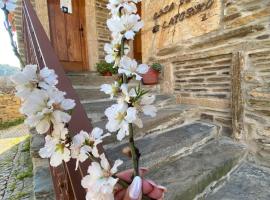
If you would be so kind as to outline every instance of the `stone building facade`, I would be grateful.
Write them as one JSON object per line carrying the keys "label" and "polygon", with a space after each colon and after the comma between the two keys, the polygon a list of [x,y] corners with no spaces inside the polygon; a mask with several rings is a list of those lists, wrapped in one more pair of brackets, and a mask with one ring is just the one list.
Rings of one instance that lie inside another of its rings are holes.
{"label": "stone building facade", "polygon": [[[162,76],[161,87],[162,92],[173,94],[177,97],[177,101],[182,104],[191,104],[199,107],[201,111],[201,119],[220,125],[222,133],[229,134],[240,140],[248,142],[252,153],[256,154],[258,159],[266,161],[269,148],[270,124],[270,96],[269,92],[270,78],[270,2],[265,0],[147,0],[142,0],[141,9],[145,26],[141,33],[142,55],[143,62],[148,63],[158,62],[164,65]],[[103,45],[111,40],[106,24],[108,13],[106,8],[107,0],[85,0],[85,29],[87,37],[87,55],[89,59],[89,71],[95,71],[95,64],[99,61],[104,59]],[[49,37],[50,37],[50,26],[47,7],[47,1],[35,0],[34,4],[37,13]],[[19,14],[16,20],[20,20]],[[22,30],[19,25],[18,30]]]}
{"label": "stone building facade", "polygon": [[146,0],[143,4],[142,14],[146,24],[142,34],[143,56],[144,62],[161,62],[164,66],[163,82],[162,87],[164,91],[168,91],[176,95],[179,103],[198,105],[201,109],[201,118],[223,126],[223,132],[233,133],[235,137],[249,143],[252,153],[256,154],[257,158],[265,161],[269,154],[270,102],[269,97],[270,87],[270,55],[270,2],[266,0],[177,0],[158,0],[154,3],[150,0]]}
{"label": "stone building facade", "polygon": [[13,94],[8,94],[0,93],[0,123],[4,123],[9,122],[23,118],[23,116],[19,111],[21,104],[20,100]]}

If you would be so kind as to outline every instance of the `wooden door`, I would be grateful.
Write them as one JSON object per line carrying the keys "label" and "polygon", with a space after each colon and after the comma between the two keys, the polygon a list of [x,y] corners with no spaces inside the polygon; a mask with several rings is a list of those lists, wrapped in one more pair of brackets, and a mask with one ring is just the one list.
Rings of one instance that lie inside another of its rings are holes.
{"label": "wooden door", "polygon": [[50,27],[50,31],[51,41],[54,48],[59,59],[63,66],[66,71],[80,71],[87,70],[88,66],[86,50],[86,42],[84,30],[85,24],[85,11],[84,13],[85,5],[85,0],[72,0],[72,13],[70,14],[62,12],[60,5],[60,0],[48,0],[48,7]]}
{"label": "wooden door", "polygon": [[[142,47],[141,30],[140,32],[136,34],[133,44],[133,49],[134,57],[138,62],[142,62]],[[141,17],[142,16],[141,13],[141,2],[139,2],[137,8],[138,6],[138,13]]]}

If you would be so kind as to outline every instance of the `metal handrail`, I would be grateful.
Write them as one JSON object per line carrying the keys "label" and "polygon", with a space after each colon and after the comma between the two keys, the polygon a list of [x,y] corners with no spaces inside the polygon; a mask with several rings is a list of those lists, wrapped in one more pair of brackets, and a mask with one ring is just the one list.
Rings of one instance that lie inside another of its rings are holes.
{"label": "metal handrail", "polygon": [[[37,64],[41,70],[45,66],[54,69],[59,79],[59,84],[57,85],[58,89],[67,93],[67,98],[75,99],[76,106],[72,113],[72,117],[68,127],[71,136],[73,136],[81,130],[91,132],[92,126],[82,105],[79,100],[79,98],[72,86],[71,82],[66,75],[61,64],[58,59],[49,39],[38,18],[37,14],[35,13],[34,9],[29,0],[23,0],[23,30],[26,60],[28,64]],[[59,167],[55,168],[51,168],[51,172],[54,184],[56,199],[61,199],[66,200],[73,199],[80,200],[85,199],[86,192],[81,185],[81,179],[87,173],[87,169],[90,161],[80,164],[78,170],[75,172],[75,160],[72,159],[69,163],[64,163]]]}

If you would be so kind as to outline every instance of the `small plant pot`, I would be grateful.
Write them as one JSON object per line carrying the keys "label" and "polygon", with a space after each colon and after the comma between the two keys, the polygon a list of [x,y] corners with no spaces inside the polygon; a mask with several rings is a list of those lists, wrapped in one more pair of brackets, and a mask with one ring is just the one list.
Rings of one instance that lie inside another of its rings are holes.
{"label": "small plant pot", "polygon": [[105,76],[112,76],[112,73],[110,72],[106,72],[102,75]]}
{"label": "small plant pot", "polygon": [[150,68],[148,72],[147,73],[143,75],[143,84],[146,85],[153,85],[158,84],[159,72],[151,68]]}

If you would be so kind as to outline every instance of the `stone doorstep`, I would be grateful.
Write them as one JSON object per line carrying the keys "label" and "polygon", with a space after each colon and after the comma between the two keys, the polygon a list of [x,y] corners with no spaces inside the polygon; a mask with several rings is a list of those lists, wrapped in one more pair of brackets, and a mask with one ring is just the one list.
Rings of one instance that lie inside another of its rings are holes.
{"label": "stone doorstep", "polygon": [[54,189],[49,163],[47,159],[42,159],[40,158],[38,153],[40,148],[42,148],[44,144],[44,139],[43,135],[40,135],[35,132],[35,130],[31,130],[32,136],[30,148],[33,166],[33,177],[34,195],[34,199],[37,200],[55,200],[55,196]]}
{"label": "stone doorstep", "polygon": [[[71,81],[74,88],[75,89],[97,89],[99,90],[101,85],[104,84],[109,84],[114,83],[115,79],[115,77],[114,76],[108,77],[102,76],[97,73],[76,73],[70,74],[69,72],[68,76]],[[149,90],[154,90],[159,91],[160,89],[160,84],[152,85],[145,85],[141,84],[142,87]],[[133,86],[136,86],[138,82],[139,81],[136,81],[132,80],[129,84]]]}
{"label": "stone doorstep", "polygon": [[[141,166],[149,168],[166,161],[174,156],[183,156],[189,153],[194,149],[200,146],[217,136],[217,128],[213,125],[203,123],[199,122],[195,122],[188,125],[178,128],[173,129],[165,132],[161,134],[152,134],[143,138],[136,140],[136,145],[140,150],[142,155],[141,160]],[[132,168],[132,164],[129,158],[122,154],[122,149],[128,145],[128,143],[123,143],[125,144],[118,145],[114,147],[106,148],[107,154],[111,160],[115,160],[120,158],[125,163],[121,166],[122,170]]]}
{"label": "stone doorstep", "polygon": [[[94,100],[94,101],[86,103],[83,103],[85,110],[88,114],[88,116],[91,116],[91,114],[95,115],[99,114],[98,116],[102,115],[103,113],[103,116],[106,109],[107,108],[116,103],[116,101],[115,99],[111,100],[107,98],[107,99]],[[156,100],[154,104],[158,107],[157,108],[173,107],[176,103],[175,99],[173,96],[169,95],[162,95],[158,94],[160,95],[156,95]],[[96,119],[93,117],[92,119],[95,121],[100,120],[100,118]],[[97,95],[91,94],[94,96],[99,96]],[[178,106],[174,108],[178,108],[180,106],[176,105]],[[82,101],[85,102],[87,101]]]}
{"label": "stone doorstep", "polygon": [[[184,157],[175,157],[152,168],[146,177],[151,179],[160,184],[167,187],[168,191],[166,194],[165,199],[170,200],[191,200],[201,193],[212,183],[223,177],[228,173],[238,164],[245,153],[245,147],[234,142],[230,138],[222,137],[214,140]],[[218,200],[221,198],[213,198],[213,199]]]}
{"label": "stone doorstep", "polygon": [[[109,99],[109,95],[107,95],[104,93],[100,91],[100,86],[87,85],[87,84],[85,85],[73,85],[73,87],[76,91],[81,101],[94,101],[100,99]],[[142,89],[143,88],[148,91],[154,93],[159,93],[159,87],[161,86],[150,86],[142,85]],[[131,86],[135,86],[133,83]]]}
{"label": "stone doorstep", "polygon": [[[84,107],[87,113],[88,118],[91,118],[91,120],[93,123],[101,121],[106,119],[104,112],[105,112],[106,108],[107,108],[113,104],[116,103],[115,100],[100,100],[102,101],[97,101],[83,104]],[[167,110],[172,112],[172,114],[180,110],[181,113],[183,109],[194,108],[197,106],[180,105],[177,105],[176,106],[174,97],[169,95],[157,95],[157,99],[155,102],[155,104],[160,111],[158,112],[161,113]]]}
{"label": "stone doorstep", "polygon": [[228,177],[225,183],[220,187],[208,194],[204,199],[207,200],[264,200],[270,200],[270,170],[248,162],[244,162]]}
{"label": "stone doorstep", "polygon": [[81,74],[83,75],[78,74],[68,75],[68,77],[72,83],[73,85],[82,86],[91,86],[98,87],[103,84],[109,84],[114,82],[114,77],[107,77],[101,76],[95,73],[91,74],[91,73],[87,74]]}
{"label": "stone doorstep", "polygon": [[[162,131],[167,129],[170,128],[182,126],[183,124],[195,121],[199,119],[199,116],[197,108],[181,105],[182,106],[178,106],[175,108],[165,108],[158,111],[158,113],[157,117],[153,118],[147,116],[143,116],[142,119],[144,125],[142,129],[138,128],[139,127],[134,126],[135,137],[142,137],[158,131]],[[104,142],[105,145],[114,145],[117,141],[115,134],[113,134],[113,136],[105,139]],[[104,119],[104,120],[97,122],[92,123],[94,128],[95,127],[99,127],[105,130],[106,122],[107,124],[107,119]]]}

